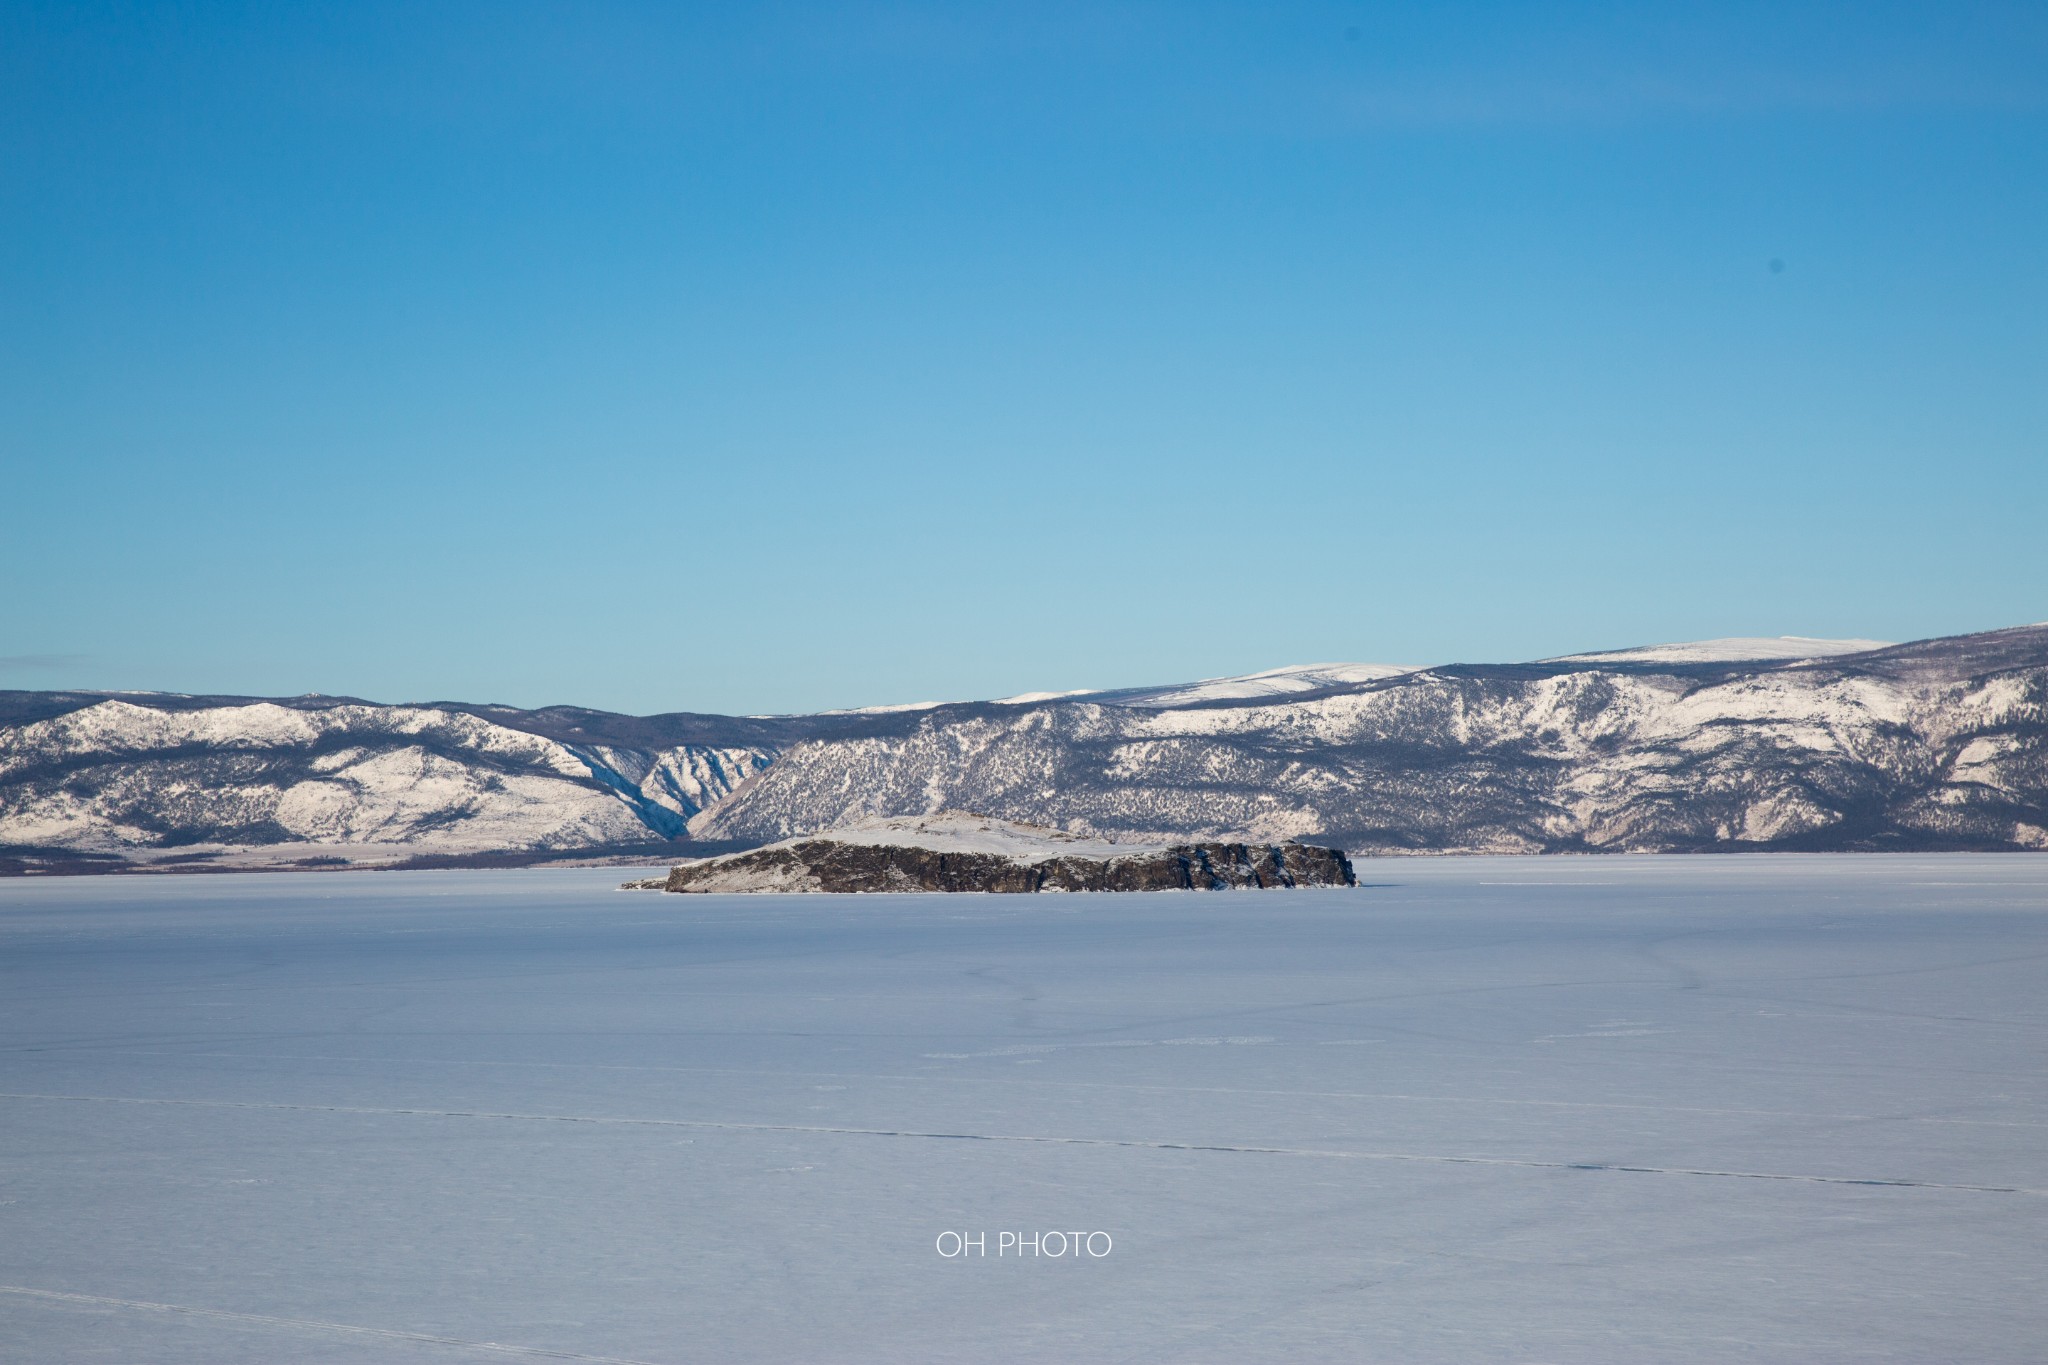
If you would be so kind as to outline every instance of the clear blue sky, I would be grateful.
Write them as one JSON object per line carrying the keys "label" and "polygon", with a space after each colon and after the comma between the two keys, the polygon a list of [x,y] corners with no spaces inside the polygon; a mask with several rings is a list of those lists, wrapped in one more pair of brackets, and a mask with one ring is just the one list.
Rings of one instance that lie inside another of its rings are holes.
{"label": "clear blue sky", "polygon": [[1911,638],[2048,618],[2048,6],[2015,5],[901,4],[15,4],[0,25],[0,683],[762,712],[1162,681],[1311,661],[1512,659],[1650,641],[1760,632]]}

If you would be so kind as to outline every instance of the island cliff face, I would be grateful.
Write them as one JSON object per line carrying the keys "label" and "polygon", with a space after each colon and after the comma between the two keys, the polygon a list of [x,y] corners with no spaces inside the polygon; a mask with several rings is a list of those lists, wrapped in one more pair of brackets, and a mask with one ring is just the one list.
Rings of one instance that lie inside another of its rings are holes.
{"label": "island cliff face", "polygon": [[1048,829],[947,812],[938,816],[876,821],[847,829],[675,867],[661,886],[669,892],[988,892],[1198,890],[1253,889],[1356,885],[1352,866],[1342,850],[1298,843],[1115,844]]}

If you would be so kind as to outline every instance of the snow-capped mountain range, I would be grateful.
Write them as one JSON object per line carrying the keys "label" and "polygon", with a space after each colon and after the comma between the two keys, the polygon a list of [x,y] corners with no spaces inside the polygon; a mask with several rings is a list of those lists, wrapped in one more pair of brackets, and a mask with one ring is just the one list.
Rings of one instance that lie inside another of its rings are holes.
{"label": "snow-capped mountain range", "polygon": [[627,716],[562,707],[534,710],[452,703],[389,705],[320,696],[274,699],[68,692],[0,692],[0,867],[20,871],[116,866],[300,866],[724,851],[879,818],[955,810],[1116,837],[1313,839],[1363,854],[1388,852],[2048,848],[2048,624],[1901,645],[1779,637],[1654,646],[1507,665],[1312,665],[1179,685],[781,717]]}

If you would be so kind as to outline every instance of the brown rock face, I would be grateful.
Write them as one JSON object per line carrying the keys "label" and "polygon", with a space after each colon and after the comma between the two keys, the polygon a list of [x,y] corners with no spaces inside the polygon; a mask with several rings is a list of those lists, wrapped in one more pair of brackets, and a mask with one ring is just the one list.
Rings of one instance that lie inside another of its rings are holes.
{"label": "brown rock face", "polygon": [[710,893],[745,891],[898,892],[909,891],[1027,893],[1045,891],[1213,890],[1357,885],[1352,866],[1342,850],[1292,842],[1276,845],[1233,843],[1189,844],[1113,857],[1055,856],[1034,860],[987,852],[943,851],[911,845],[842,843],[825,836],[675,867],[664,884],[667,891]]}

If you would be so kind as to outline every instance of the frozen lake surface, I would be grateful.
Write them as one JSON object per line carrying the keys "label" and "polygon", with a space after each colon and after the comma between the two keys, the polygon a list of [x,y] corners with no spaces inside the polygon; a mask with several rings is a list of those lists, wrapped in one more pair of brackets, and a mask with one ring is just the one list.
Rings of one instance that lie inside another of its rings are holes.
{"label": "frozen lake surface", "polygon": [[[1359,890],[1102,896],[688,897],[615,892],[618,870],[380,873],[0,881],[0,1359],[67,1362],[730,1361],[2033,1361],[2048,1341],[2048,857],[1778,857],[1403,860],[1362,863]],[[997,1257],[1001,1233],[1107,1232],[1109,1255]],[[984,1233],[987,1256],[938,1254],[944,1232]]]}

